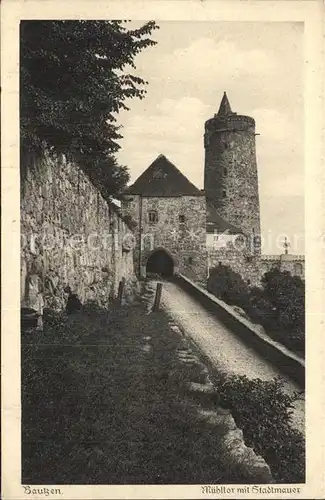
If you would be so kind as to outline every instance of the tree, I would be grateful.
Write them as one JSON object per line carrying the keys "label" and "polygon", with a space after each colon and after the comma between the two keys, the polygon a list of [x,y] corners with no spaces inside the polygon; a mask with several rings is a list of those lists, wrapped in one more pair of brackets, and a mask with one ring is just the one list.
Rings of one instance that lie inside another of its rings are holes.
{"label": "tree", "polygon": [[272,269],[263,276],[262,281],[265,296],[275,309],[279,325],[287,330],[295,330],[304,331],[305,327],[305,288],[304,283],[300,277],[292,276],[289,272],[276,269]]}
{"label": "tree", "polygon": [[220,264],[210,270],[207,286],[208,291],[212,293],[217,297],[231,305],[236,305],[241,307],[246,310],[249,305],[249,287],[239,274],[235,272],[228,266]]}
{"label": "tree", "polygon": [[274,313],[275,309],[271,303],[266,296],[263,288],[253,286],[250,290],[249,293],[250,308],[247,311],[250,317],[253,321],[262,325],[267,329],[272,328],[274,321]]}
{"label": "tree", "polygon": [[128,109],[126,101],[131,98],[144,98],[146,81],[128,72],[135,68],[134,59],[142,50],[157,43],[150,39],[150,35],[157,26],[151,21],[136,29],[126,29],[126,22],[120,21],[21,21],[20,58],[20,96],[21,144],[22,152],[31,151],[39,153],[46,149],[57,154],[64,154],[70,159],[77,162],[91,174],[101,179],[110,194],[115,194],[127,183],[128,175],[126,167],[120,167],[113,156],[119,148],[118,141],[122,136],[115,115],[122,109]]}

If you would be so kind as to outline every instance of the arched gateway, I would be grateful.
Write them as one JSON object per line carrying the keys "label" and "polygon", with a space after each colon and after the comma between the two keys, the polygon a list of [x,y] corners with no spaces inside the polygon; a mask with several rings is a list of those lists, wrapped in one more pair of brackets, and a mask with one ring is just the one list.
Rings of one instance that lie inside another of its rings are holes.
{"label": "arched gateway", "polygon": [[165,250],[160,248],[155,250],[151,252],[147,260],[146,267],[146,273],[152,273],[159,274],[163,276],[168,277],[173,276],[175,270],[175,266],[174,261],[171,255]]}

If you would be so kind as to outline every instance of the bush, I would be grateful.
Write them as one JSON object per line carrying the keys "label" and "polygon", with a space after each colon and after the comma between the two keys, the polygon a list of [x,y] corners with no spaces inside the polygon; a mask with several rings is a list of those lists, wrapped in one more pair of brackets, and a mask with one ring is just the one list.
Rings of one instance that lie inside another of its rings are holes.
{"label": "bush", "polygon": [[250,317],[255,323],[259,323],[263,325],[267,329],[272,327],[274,322],[274,309],[272,305],[269,300],[265,297],[264,290],[260,288],[256,287],[252,287],[249,293],[249,306],[246,312],[248,313]]}
{"label": "bush", "polygon": [[238,273],[234,272],[229,266],[220,265],[211,269],[207,285],[208,291],[215,295],[215,296],[231,305],[236,305],[246,310],[249,306],[249,288],[247,284]]}
{"label": "bush", "polygon": [[265,298],[272,304],[276,313],[276,319],[280,328],[282,327],[288,330],[304,331],[305,327],[305,288],[304,283],[299,277],[291,276],[289,272],[285,271],[282,272],[276,269],[273,269],[265,274],[262,280],[262,284],[264,291]]}
{"label": "bush", "polygon": [[240,275],[232,270],[229,266],[220,265],[211,270],[206,289],[217,297],[229,304],[238,306],[245,310],[253,322],[261,324],[274,339],[289,348],[303,355],[305,348],[305,284],[299,277],[291,276],[289,272],[273,269],[265,274],[261,280],[262,288],[254,287],[250,288]]}
{"label": "bush", "polygon": [[239,428],[243,430],[246,444],[251,447],[264,458],[271,468],[273,476],[277,482],[288,483],[295,483],[304,482],[305,472],[305,445],[303,435],[291,427],[294,402],[298,397],[298,393],[292,396],[286,394],[283,390],[283,383],[279,378],[268,381],[257,379],[250,380],[245,376],[238,376],[224,377],[216,374],[215,379],[220,397],[221,404],[225,407],[229,408]]}
{"label": "bush", "polygon": [[265,274],[262,279],[262,284],[263,288],[260,293],[260,297],[254,305],[254,292],[251,293],[251,302],[255,313],[260,315],[260,321],[276,340],[280,341],[290,349],[303,353],[305,349],[305,286],[303,281],[299,277],[291,276],[289,272],[285,271],[282,272],[277,269],[273,269]]}

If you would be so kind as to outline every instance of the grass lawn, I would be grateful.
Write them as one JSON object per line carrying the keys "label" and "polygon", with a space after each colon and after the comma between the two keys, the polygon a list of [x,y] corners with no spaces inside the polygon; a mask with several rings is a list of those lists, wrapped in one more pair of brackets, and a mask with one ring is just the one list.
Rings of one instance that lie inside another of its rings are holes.
{"label": "grass lawn", "polygon": [[[179,379],[195,380],[199,376],[177,358],[176,349],[184,345],[184,338],[169,329],[167,317],[161,312],[145,315],[143,309],[139,307],[113,308],[106,311],[89,311],[66,317],[55,323],[46,323],[43,332],[29,331],[22,333],[22,484],[204,484],[245,482],[245,478],[241,478],[222,467],[218,455],[220,435],[197,417],[197,405],[182,392]],[[170,377],[171,372],[178,376]]]}

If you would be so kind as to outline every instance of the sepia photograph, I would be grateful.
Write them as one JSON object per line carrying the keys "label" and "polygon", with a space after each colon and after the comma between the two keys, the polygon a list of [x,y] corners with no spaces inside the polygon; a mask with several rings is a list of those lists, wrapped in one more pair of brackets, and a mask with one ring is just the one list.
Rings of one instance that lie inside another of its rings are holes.
{"label": "sepia photograph", "polygon": [[204,485],[207,494],[231,492],[231,484],[258,485],[304,484],[305,480],[305,323],[304,134],[303,22],[270,22],[79,20],[24,20],[20,21],[20,246],[21,390],[21,481],[27,494],[45,493],[39,485]]}

